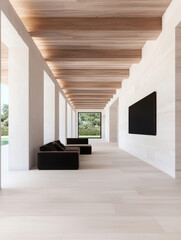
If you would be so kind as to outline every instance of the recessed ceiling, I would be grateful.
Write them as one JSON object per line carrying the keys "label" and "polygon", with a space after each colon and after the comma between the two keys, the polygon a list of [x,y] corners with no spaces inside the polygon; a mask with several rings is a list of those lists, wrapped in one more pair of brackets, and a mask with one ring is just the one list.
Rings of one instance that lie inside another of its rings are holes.
{"label": "recessed ceiling", "polygon": [[10,0],[15,9],[50,67],[54,75],[70,101],[75,108],[80,108],[84,109],[93,108],[104,108],[116,92],[121,86],[122,80],[129,77],[129,69],[132,64],[139,63],[142,56],[142,47],[147,40],[153,40],[157,38],[162,29],[162,16],[172,0],[78,0]]}

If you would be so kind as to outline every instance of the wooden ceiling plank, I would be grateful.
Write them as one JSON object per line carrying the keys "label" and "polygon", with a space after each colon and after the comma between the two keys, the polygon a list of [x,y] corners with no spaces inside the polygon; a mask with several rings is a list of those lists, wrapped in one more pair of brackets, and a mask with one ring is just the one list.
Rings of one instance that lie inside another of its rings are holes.
{"label": "wooden ceiling plank", "polygon": [[77,70],[69,69],[71,70],[55,69],[57,70],[53,70],[54,76],[59,80],[70,81],[79,82],[79,81],[83,82],[87,81],[88,83],[89,81],[96,82],[107,82],[116,81],[120,82],[124,79],[129,77],[129,69],[111,70],[99,69],[95,70],[83,69],[75,69]]}
{"label": "wooden ceiling plank", "polygon": [[53,73],[56,75],[63,76],[77,76],[75,75],[82,76],[90,76],[94,75],[99,76],[120,76],[120,75],[125,77],[129,76],[129,69],[119,69],[121,70],[115,69],[94,69],[96,70],[88,69],[68,69],[70,70],[64,69],[53,69]]}
{"label": "wooden ceiling plank", "polygon": [[123,18],[117,17],[112,18],[106,17],[92,18],[84,17],[86,18],[78,17],[74,18],[64,17],[23,17],[22,20],[26,26],[29,32],[43,30],[98,30],[96,31],[105,30],[123,30],[127,31],[134,30],[151,30],[149,31],[156,30],[160,30],[161,32],[162,26],[162,21],[161,17],[127,17]]}
{"label": "wooden ceiling plank", "polygon": [[121,83],[117,82],[104,83],[100,82],[71,82],[59,81],[60,84],[63,89],[95,89],[93,88],[102,89],[114,89],[121,88]]}
{"label": "wooden ceiling plank", "polygon": [[82,90],[66,90],[65,88],[64,92],[68,97],[70,96],[83,95],[87,95],[85,96],[92,95],[97,95],[99,97],[101,95],[107,95],[105,94],[111,95],[116,94],[116,90],[104,90],[100,91],[96,90],[86,90],[88,91]]}
{"label": "wooden ceiling plank", "polygon": [[110,94],[111,95],[96,95],[96,92],[95,95],[67,95],[68,98],[72,100],[75,99],[108,99],[108,100],[114,96]]}
{"label": "wooden ceiling plank", "polygon": [[131,61],[120,60],[115,59],[109,60],[103,59],[105,60],[100,61],[100,60],[91,59],[87,60],[83,59],[79,60],[80,61],[73,59],[74,60],[69,60],[65,59],[67,60],[53,61],[47,61],[47,62],[51,69],[55,68],[66,69],[105,69],[125,69],[125,68],[129,69],[132,63],[131,62]]}
{"label": "wooden ceiling plank", "polygon": [[[124,17],[129,16],[133,17],[142,16],[148,17],[149,16],[162,16],[166,8],[171,0],[154,0],[150,1],[146,0],[139,1],[131,0],[127,1],[109,0],[92,0],[94,1],[86,0],[77,0],[79,1],[73,0],[54,0],[53,3],[49,1],[45,0],[44,1],[40,0],[10,0],[17,9],[19,14],[23,17],[57,17],[61,15],[63,17],[103,17],[107,16],[112,17],[117,17],[121,16]],[[29,9],[29,11],[24,11],[24,9]]]}
{"label": "wooden ceiling plank", "polygon": [[81,103],[90,102],[94,102],[101,103],[99,102],[103,103],[101,102],[106,102],[110,100],[111,99],[106,99],[108,98],[104,99],[105,98],[100,99],[90,99],[86,98],[88,99],[72,99],[71,101],[75,103],[75,102],[79,103],[80,102]]}
{"label": "wooden ceiling plank", "polygon": [[109,49],[111,50],[95,49],[70,49],[54,50],[50,50],[46,49],[48,50],[42,51],[43,56],[48,60],[51,59],[76,59],[82,59],[80,58],[89,59],[103,59],[108,58],[115,59],[113,58],[120,59],[125,59],[123,58],[130,59],[140,59],[142,56],[142,52],[140,49],[136,50],[125,49],[115,50]]}
{"label": "wooden ceiling plank", "polygon": [[1,42],[1,83],[5,85],[8,85],[8,48],[5,44]]}
{"label": "wooden ceiling plank", "polygon": [[88,42],[93,44],[95,45],[99,43],[112,43],[112,45],[116,44],[121,44],[138,42],[142,42],[145,40],[150,39],[154,39],[154,35],[160,33],[160,29],[158,30],[104,30],[100,31],[92,30],[88,29],[90,30],[42,30],[34,31],[30,32],[30,34],[37,42],[41,46],[46,45],[50,45],[52,44],[55,48],[60,45],[60,46],[69,44],[68,45],[72,44],[73,46],[78,45],[82,45],[82,43],[89,45]]}

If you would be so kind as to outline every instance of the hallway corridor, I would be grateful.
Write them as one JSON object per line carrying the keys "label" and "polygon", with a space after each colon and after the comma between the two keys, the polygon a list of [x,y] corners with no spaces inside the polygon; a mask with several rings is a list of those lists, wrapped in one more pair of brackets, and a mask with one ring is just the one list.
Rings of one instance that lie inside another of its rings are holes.
{"label": "hallway corridor", "polygon": [[6,176],[4,180],[3,188],[0,194],[0,239],[5,240],[112,240],[180,240],[181,228],[181,180],[175,180],[152,167],[121,150],[114,144],[90,140],[93,147],[93,154],[89,156],[81,156],[80,161],[80,170],[76,171],[41,171],[35,170],[20,172],[9,172]]}

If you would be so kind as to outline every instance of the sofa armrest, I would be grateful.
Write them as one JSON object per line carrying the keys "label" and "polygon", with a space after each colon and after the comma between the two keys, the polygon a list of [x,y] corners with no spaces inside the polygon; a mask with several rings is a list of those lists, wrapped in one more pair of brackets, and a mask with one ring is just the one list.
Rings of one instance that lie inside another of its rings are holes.
{"label": "sofa armrest", "polygon": [[64,170],[73,169],[78,169],[79,167],[79,153],[76,151],[42,151],[38,152],[38,169],[43,170],[53,170],[60,169]]}

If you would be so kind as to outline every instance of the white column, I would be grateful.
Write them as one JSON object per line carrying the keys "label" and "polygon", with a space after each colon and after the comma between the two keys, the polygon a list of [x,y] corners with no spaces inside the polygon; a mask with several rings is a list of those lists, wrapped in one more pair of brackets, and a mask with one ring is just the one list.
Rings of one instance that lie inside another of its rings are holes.
{"label": "white column", "polygon": [[65,107],[66,102],[64,98],[60,92],[59,94],[59,131],[60,141],[65,144],[66,142],[66,105]]}
{"label": "white column", "polygon": [[55,140],[55,86],[54,84],[50,78],[45,72],[44,75],[44,141],[45,145],[47,143]]}
{"label": "white column", "polygon": [[73,119],[72,130],[73,134],[72,137],[75,138],[76,134],[76,124],[75,126],[76,122],[76,118],[75,120],[76,116],[75,118],[75,112],[76,111],[72,110],[73,114],[72,112],[72,121]]}
{"label": "white column", "polygon": [[109,141],[112,142],[118,142],[118,122],[119,124],[118,117],[119,117],[118,114],[118,100],[117,100],[110,106],[109,113]]}
{"label": "white column", "polygon": [[67,103],[67,137],[70,138],[72,137],[72,113],[70,105]]}
{"label": "white column", "polygon": [[175,120],[176,118],[175,125],[175,136],[176,140],[175,145],[175,177],[177,178],[181,178],[181,80],[180,82],[181,78],[181,22],[178,27],[176,29],[176,48],[175,52],[176,56],[176,75],[175,90],[176,88],[175,95]]}
{"label": "white column", "polygon": [[105,126],[106,116],[105,111],[102,111],[102,115],[101,113],[102,117],[101,122],[101,127],[102,139],[105,139]]}
{"label": "white column", "polygon": [[[0,147],[0,190],[1,188],[1,145]],[[1,10],[0,12],[0,40],[1,38]],[[0,93],[1,91],[1,70],[0,72]],[[1,55],[1,43],[0,45],[0,57]],[[1,57],[0,59],[0,70],[1,68]],[[1,97],[0,99],[0,108],[1,106]],[[0,112],[0,120],[1,118],[1,110]],[[1,127],[0,129],[0,137],[1,135]]]}
{"label": "white column", "polygon": [[110,120],[109,113],[109,108],[108,106],[105,110],[105,137],[106,141],[109,141],[109,126],[110,128],[109,124]]}
{"label": "white column", "polygon": [[8,75],[9,97],[9,160],[9,170],[29,170],[29,49],[15,29],[3,13],[1,11],[1,41],[7,45],[8,49]]}
{"label": "white column", "polygon": [[9,170],[29,170],[29,51],[27,47],[20,47],[16,48],[14,47],[9,49],[9,77],[8,81],[9,91]]}

